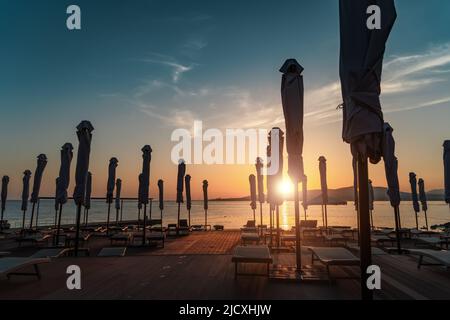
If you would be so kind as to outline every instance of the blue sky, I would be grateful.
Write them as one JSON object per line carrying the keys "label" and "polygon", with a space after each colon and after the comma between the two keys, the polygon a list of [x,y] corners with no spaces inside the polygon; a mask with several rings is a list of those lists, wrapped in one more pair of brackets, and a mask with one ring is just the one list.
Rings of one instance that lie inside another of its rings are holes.
{"label": "blue sky", "polygon": [[[0,5],[1,64],[0,81],[0,120],[1,174],[9,174],[16,183],[16,193],[20,188],[20,173],[27,168],[34,169],[37,153],[46,152],[51,162],[46,177],[45,191],[51,194],[59,163],[58,150],[67,140],[75,144],[74,128],[81,119],[90,119],[95,126],[92,170],[99,176],[98,190],[102,190],[109,156],[117,156],[123,176],[136,177],[139,170],[140,146],[149,143],[153,146],[155,167],[159,176],[172,179],[175,168],[169,164],[171,130],[181,127],[190,128],[194,119],[203,120],[205,126],[222,128],[237,127],[269,128],[283,123],[279,94],[280,76],[278,69],[285,58],[297,58],[304,67],[305,95],[305,163],[312,187],[318,185],[317,158],[323,153],[328,159],[331,187],[349,185],[352,181],[348,147],[341,141],[341,112],[334,109],[340,102],[338,70],[339,46],[338,0],[309,1],[98,1],[1,1]],[[433,188],[442,188],[442,140],[449,137],[450,101],[450,2],[446,0],[396,0],[398,18],[388,43],[384,67],[382,100],[386,119],[395,128],[400,164],[401,185],[407,187],[407,172],[416,171]],[[82,31],[70,31],[65,28],[66,7],[71,4],[80,5],[82,13]],[[373,168],[373,180],[376,185],[385,185],[381,165]],[[196,167],[199,184],[205,174],[214,175],[215,168]],[[230,175],[242,172],[242,168],[225,168]],[[222,182],[228,191],[233,181]],[[125,187],[125,193],[132,194],[134,189]],[[247,189],[245,184],[236,193]]]}

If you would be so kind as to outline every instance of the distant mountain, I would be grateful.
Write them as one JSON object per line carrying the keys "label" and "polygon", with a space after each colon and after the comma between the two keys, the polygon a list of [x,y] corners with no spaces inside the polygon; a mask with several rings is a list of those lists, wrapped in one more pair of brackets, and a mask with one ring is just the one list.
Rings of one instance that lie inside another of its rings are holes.
{"label": "distant mountain", "polygon": [[[354,201],[354,191],[352,186],[335,189],[329,189],[328,192],[329,197],[337,200],[344,201]],[[434,189],[427,192],[427,200],[432,201],[443,201],[444,197],[444,189]],[[383,187],[374,187],[374,201],[388,201],[387,188]],[[244,197],[234,198],[218,198],[213,200],[220,201],[250,201],[249,195]],[[308,190],[308,199],[315,199],[321,195],[321,189],[315,189],[313,190]],[[411,201],[411,193],[407,192],[400,192],[401,200],[407,201]],[[302,195],[299,191],[300,200],[302,200]]]}

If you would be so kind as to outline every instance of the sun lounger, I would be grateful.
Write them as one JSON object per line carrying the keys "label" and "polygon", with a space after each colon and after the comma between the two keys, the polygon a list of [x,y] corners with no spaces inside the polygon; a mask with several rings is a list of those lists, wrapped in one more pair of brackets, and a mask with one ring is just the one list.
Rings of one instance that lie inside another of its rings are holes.
{"label": "sun lounger", "polygon": [[239,246],[235,247],[234,252],[232,257],[232,261],[235,265],[235,279],[239,275],[262,275],[264,274],[260,274],[238,273],[238,264],[244,263],[267,264],[267,272],[265,275],[269,276],[269,271],[270,265],[273,261],[269,248],[264,245],[262,246]]}
{"label": "sun lounger", "polygon": [[167,235],[170,236],[176,236],[177,234],[177,225],[175,224],[168,224],[167,229]]}
{"label": "sun lounger", "polygon": [[29,257],[32,258],[36,258],[34,259],[41,258],[58,258],[67,255],[72,250],[68,248],[50,248],[48,249],[41,249]]}
{"label": "sun lounger", "polygon": [[[328,278],[331,282],[332,279],[338,279],[338,277],[331,277],[330,268],[332,266],[359,266],[360,262],[359,258],[347,249],[339,247],[307,247],[312,255],[312,265],[316,261],[321,262],[326,267]],[[348,277],[344,277],[347,279]]]}
{"label": "sun lounger", "polygon": [[180,220],[178,228],[178,234],[181,235],[188,235],[191,231],[191,229],[189,225],[188,226],[188,221],[184,219]]}
{"label": "sun lounger", "polygon": [[[419,259],[417,268],[419,268],[423,265],[437,265],[444,266],[448,269],[450,269],[450,251],[442,250],[420,249],[410,249],[409,248],[408,253],[412,255],[418,255]],[[424,258],[427,258],[433,261],[435,262],[433,263],[424,263]]]}
{"label": "sun lounger", "polygon": [[[9,257],[0,259],[0,277],[6,276],[9,280],[12,275],[30,276],[37,276],[40,280],[41,276],[38,265],[45,263],[49,263],[51,259],[47,258],[42,258],[20,257]],[[34,272],[18,272],[28,267],[33,267]]]}
{"label": "sun lounger", "polygon": [[259,243],[260,239],[260,237],[258,233],[242,233],[241,236],[241,242],[244,246],[247,242],[254,242]]}
{"label": "sun lounger", "polygon": [[107,248],[102,248],[100,252],[99,252],[97,256],[100,257],[121,257],[125,256],[127,248],[125,247],[115,247],[111,248],[105,247]]}
{"label": "sun lounger", "polygon": [[390,243],[391,246],[394,246],[396,241],[396,239],[387,235],[381,234],[372,234],[371,237],[371,241],[376,243],[378,245],[384,246],[386,242]]}
{"label": "sun lounger", "polygon": [[24,242],[26,243],[30,243],[34,245],[39,245],[44,243],[48,243],[48,240],[52,237],[49,235],[43,235],[36,233],[37,234],[26,235],[20,236],[16,238],[16,241],[18,241],[20,247]]}
{"label": "sun lounger", "polygon": [[[388,253],[378,247],[371,247],[371,251],[372,255],[387,255]],[[346,245],[345,247],[350,250],[358,253],[359,255],[360,247],[357,245],[359,244],[349,244],[351,245]],[[389,250],[392,249],[390,248],[386,248]],[[394,249],[396,250],[398,249],[396,248]],[[392,248],[393,249],[395,248]]]}
{"label": "sun lounger", "polygon": [[163,248],[164,248],[165,242],[165,234],[162,232],[152,232],[148,234],[146,234],[146,238],[149,243],[161,242]]}
{"label": "sun lounger", "polygon": [[241,231],[247,233],[256,233],[258,231],[256,226],[256,222],[253,220],[248,220],[246,224],[241,228]]}
{"label": "sun lounger", "polygon": [[424,246],[434,248],[438,248],[442,249],[444,245],[448,248],[449,242],[448,238],[434,237],[416,237],[415,239],[414,237],[415,245],[418,246]]}
{"label": "sun lounger", "polygon": [[131,233],[119,233],[112,235],[110,238],[111,246],[112,246],[118,243],[124,244],[126,246],[129,242],[131,239]]}
{"label": "sun lounger", "polygon": [[222,225],[214,225],[213,227],[215,231],[222,231],[224,230],[224,226]]}
{"label": "sun lounger", "polygon": [[329,243],[331,246],[341,244],[346,245],[349,240],[346,236],[345,238],[342,234],[332,234],[328,235],[324,235],[323,237],[324,241]]}

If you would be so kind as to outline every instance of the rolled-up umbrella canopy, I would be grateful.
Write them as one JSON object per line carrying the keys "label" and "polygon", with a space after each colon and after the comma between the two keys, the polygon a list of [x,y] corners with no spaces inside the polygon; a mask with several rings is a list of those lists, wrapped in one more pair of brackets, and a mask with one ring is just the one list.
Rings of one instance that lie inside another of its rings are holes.
{"label": "rolled-up umbrella canopy", "polygon": [[75,187],[73,195],[73,199],[77,205],[82,205],[84,202],[86,194],[86,188],[89,165],[89,161],[91,148],[92,132],[94,129],[91,123],[85,120],[80,123],[77,127],[77,135],[79,142],[77,157],[77,161],[75,175]]}
{"label": "rolled-up umbrella canopy", "polygon": [[30,230],[33,226],[34,216],[34,212],[35,204],[38,202],[41,183],[44,170],[47,164],[47,158],[45,154],[40,154],[37,158],[37,165],[36,170],[34,176],[32,192],[31,196],[30,201],[33,205],[32,208],[32,212],[30,222]]}
{"label": "rolled-up umbrella canopy", "polygon": [[43,173],[45,168],[47,164],[47,158],[45,154],[40,154],[37,158],[37,165],[36,170],[34,176],[33,187],[31,196],[30,201],[32,203],[37,203],[37,202],[39,198],[39,194]]}
{"label": "rolled-up umbrella canopy", "polygon": [[178,165],[177,184],[176,202],[179,203],[184,203],[183,198],[184,182],[184,178],[186,170],[186,166],[184,160],[180,160],[179,164]]}
{"label": "rolled-up umbrella canopy", "polygon": [[421,178],[420,177],[418,181],[419,191],[419,197],[421,204],[422,208],[422,212],[423,210],[425,216],[426,226],[426,227],[428,231],[428,226],[427,209],[428,211],[427,203],[427,199],[425,189],[425,184],[423,179]]}
{"label": "rolled-up umbrella canopy", "polygon": [[85,198],[88,175],[90,155],[91,148],[92,132],[94,129],[91,123],[85,120],[80,123],[77,127],[77,135],[79,142],[75,175],[75,187],[73,197],[77,207],[76,225],[75,246],[75,256],[78,256],[78,251],[80,231],[81,207],[84,203]]}
{"label": "rolled-up umbrella canopy", "polygon": [[55,180],[55,187],[56,185],[55,192],[54,207],[55,211],[58,211],[59,208],[59,204],[57,196],[58,192],[59,177],[58,176]]}
{"label": "rolled-up umbrella canopy", "polygon": [[143,153],[142,158],[143,156],[142,178],[142,183],[141,198],[142,204],[149,204],[149,200],[150,168],[151,156],[152,150],[150,146],[149,145],[145,145],[141,150]]}
{"label": "rolled-up umbrella canopy", "polygon": [[401,254],[400,230],[401,226],[399,206],[401,201],[400,197],[400,193],[398,175],[398,161],[395,155],[395,141],[393,137],[393,129],[388,123],[384,123],[384,131],[382,151],[386,177],[388,188],[387,193],[389,197],[391,206],[394,208],[395,223],[396,229],[396,236],[398,253]]}
{"label": "rolled-up umbrella canopy", "polygon": [[109,162],[108,173],[107,187],[106,202],[108,203],[112,203],[115,184],[116,182],[116,169],[118,165],[118,159],[114,157],[112,157]]}
{"label": "rolled-up umbrella canopy", "polygon": [[305,211],[305,221],[306,219],[306,211],[308,208],[308,202],[307,181],[307,177],[308,176],[304,175],[302,181],[302,186],[303,190],[302,197],[302,205]]}
{"label": "rolled-up umbrella canopy", "polygon": [[164,210],[164,184],[163,180],[159,179],[157,185],[158,185],[159,195],[159,208],[161,211]]}
{"label": "rolled-up umbrella canopy", "polygon": [[256,197],[257,199],[256,190],[256,180],[255,175],[251,174],[250,176],[249,174],[250,193],[250,200],[251,200],[250,204],[251,208],[253,211],[253,218],[255,221],[255,211],[257,206],[256,203]]}
{"label": "rolled-up umbrella canopy", "polygon": [[186,197],[186,207],[188,211],[188,223],[189,227],[191,224],[190,219],[191,221],[191,213],[190,213],[192,205],[191,194],[190,181],[191,183],[191,177],[190,175],[186,175],[185,178]]}
{"label": "rolled-up umbrella canopy", "polygon": [[286,132],[286,147],[288,155],[288,173],[293,181],[301,182],[304,174],[302,153],[304,136],[303,138],[304,96],[303,76],[301,74],[304,69],[295,59],[287,59],[279,71],[283,73],[281,84],[281,94],[283,111],[285,120]]}
{"label": "rolled-up umbrella canopy", "polygon": [[372,182],[369,178],[368,182],[369,194],[369,206],[371,223],[371,227],[374,228],[373,216],[374,204],[374,191],[372,183]]}
{"label": "rolled-up umbrella canopy", "polygon": [[443,144],[443,150],[444,174],[445,195],[445,202],[449,204],[450,207],[450,140],[446,140]]}
{"label": "rolled-up umbrella canopy", "polygon": [[205,231],[207,228],[207,219],[208,201],[208,182],[207,180],[203,180],[203,186],[202,184],[203,194],[204,205],[205,219]]}
{"label": "rolled-up umbrella canopy", "polygon": [[22,228],[23,230],[25,227],[25,214],[27,210],[29,194],[30,185],[31,171],[30,170],[26,170],[22,173],[24,174],[23,181],[23,186],[21,200],[22,198],[21,209],[23,211],[23,215]]}
{"label": "rolled-up umbrella canopy", "polygon": [[385,169],[385,173],[388,186],[387,194],[388,194],[390,201],[392,207],[398,207],[401,201],[400,194],[398,175],[398,161],[395,155],[395,141],[392,134],[393,129],[388,123],[384,123],[383,153],[383,157]]}
{"label": "rolled-up umbrella canopy", "polygon": [[68,199],[68,194],[67,190],[69,186],[70,180],[70,170],[71,162],[73,158],[73,147],[71,143],[67,143],[62,146],[60,153],[60,159],[61,159],[57,189],[56,196],[58,204],[65,204]]}
{"label": "rolled-up umbrella canopy", "polygon": [[318,160],[319,162],[319,168],[321,187],[322,207],[323,213],[322,211],[323,217],[323,226],[326,227],[328,226],[327,219],[327,213],[328,195],[327,180],[326,159],[324,156],[320,156]]}
{"label": "rolled-up umbrella canopy", "polygon": [[115,209],[119,210],[121,207],[121,194],[122,180],[118,178],[117,180],[116,178],[116,190],[115,205]]}
{"label": "rolled-up umbrella canopy", "polygon": [[[278,170],[272,174],[271,180],[272,188],[272,197],[274,204],[278,205],[282,205],[284,201],[283,195],[279,192],[277,192],[277,188],[282,181],[284,163],[283,162],[284,138],[284,133],[279,127],[273,127],[269,133],[269,145],[271,153],[271,158],[270,169],[272,169],[272,166],[276,164],[278,165]],[[277,146],[272,145],[273,142],[277,143]]]}
{"label": "rolled-up umbrella canopy", "polygon": [[260,203],[264,203],[265,199],[264,190],[264,186],[263,171],[262,173],[263,166],[262,159],[259,157],[258,157],[255,164],[257,175],[257,182],[258,196],[258,200]]}
{"label": "rolled-up umbrella canopy", "polygon": [[[143,176],[141,172],[138,177],[138,209],[141,209],[142,207],[143,201],[142,196],[143,196],[141,191],[143,190],[143,185],[142,187],[143,181]],[[139,221],[139,218],[138,219]]]}
{"label": "rolled-up umbrella canopy", "polygon": [[[275,199],[273,189],[273,175],[269,174],[268,174],[266,178],[266,189],[267,191],[266,202],[269,203],[271,207],[275,204]],[[269,144],[266,149],[267,160],[271,158],[270,133],[268,138]],[[269,173],[271,165],[270,161],[267,165],[267,170]]]}
{"label": "rolled-up umbrella canopy", "polygon": [[5,176],[2,177],[2,181],[1,198],[1,220],[3,221],[4,216],[4,212],[6,208],[6,204],[7,196],[8,191],[9,177],[5,175]]}
{"label": "rolled-up umbrella canopy", "polygon": [[[396,19],[394,0],[375,1],[371,0],[339,0],[340,24],[340,75],[343,104],[343,125],[342,136],[344,141],[351,144],[352,155],[357,159],[359,224],[360,238],[360,250],[361,290],[362,298],[368,300],[373,298],[373,291],[369,290],[366,285],[368,275],[366,271],[371,264],[370,221],[368,206],[368,158],[373,164],[381,161],[383,130],[383,115],[380,101],[382,68],[386,42]],[[369,5],[377,4],[380,9],[381,29],[370,30],[366,23],[368,17],[367,10]]]}
{"label": "rolled-up umbrella canopy", "polygon": [[372,181],[369,179],[369,210],[374,210],[374,191]]}
{"label": "rolled-up umbrella canopy", "polygon": [[410,172],[409,175],[409,180],[411,188],[411,198],[416,219],[416,226],[417,230],[419,228],[418,223],[418,219],[417,215],[419,211],[420,213],[420,208],[418,200],[417,187],[417,182],[416,175],[414,172]]}

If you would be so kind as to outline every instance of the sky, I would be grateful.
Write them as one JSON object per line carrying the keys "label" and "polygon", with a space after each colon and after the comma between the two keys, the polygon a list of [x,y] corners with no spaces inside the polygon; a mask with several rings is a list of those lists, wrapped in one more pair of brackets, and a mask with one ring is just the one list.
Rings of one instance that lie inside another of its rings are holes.
{"label": "sky", "polygon": [[[176,166],[169,158],[174,143],[170,139],[173,130],[180,128],[191,129],[194,120],[201,120],[205,129],[284,127],[280,95],[280,67],[286,58],[295,58],[304,66],[305,100],[305,134],[304,159],[309,188],[318,188],[320,184],[317,158],[322,155],[327,158],[329,188],[350,186],[353,180],[349,147],[341,139],[342,111],[335,109],[341,102],[338,68],[339,54],[339,28],[338,1],[329,0],[227,1],[142,1],[70,0],[10,1],[0,0],[0,151],[0,175],[10,175],[10,197],[19,198],[22,174],[25,169],[35,170],[37,154],[45,153],[49,160],[43,179],[41,195],[53,196],[59,165],[59,149],[66,141],[78,146],[74,128],[82,119],[90,120],[94,126],[91,159],[95,196],[105,196],[108,162],[112,156],[119,158],[117,174],[123,181],[123,196],[136,196],[138,175],[141,169],[141,147],[146,144],[152,145],[151,196],[157,193],[157,179],[164,179],[167,198],[173,198],[176,190]],[[381,100],[385,118],[393,128],[396,141],[401,190],[409,191],[408,172],[413,171],[424,179],[428,190],[443,188],[442,142],[450,137],[449,123],[450,117],[450,2],[446,0],[396,0],[397,20],[387,44],[383,71]],[[188,165],[187,173],[191,174],[193,198],[201,198],[201,181],[208,178],[210,197],[234,197],[248,195],[248,175],[255,172],[253,165]],[[71,31],[66,28],[66,7],[76,3],[81,9],[81,30]],[[370,167],[370,176],[375,186],[386,186],[382,163]]]}

